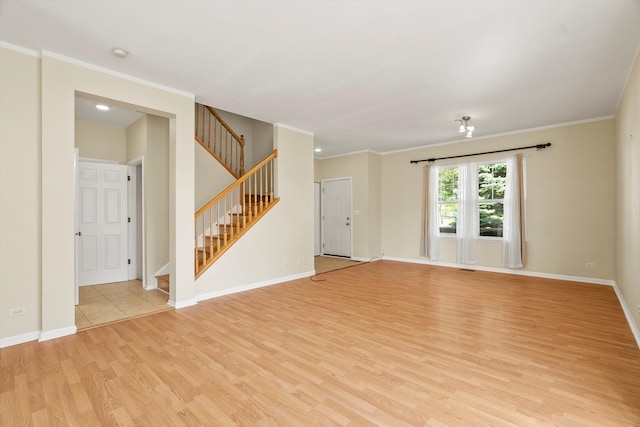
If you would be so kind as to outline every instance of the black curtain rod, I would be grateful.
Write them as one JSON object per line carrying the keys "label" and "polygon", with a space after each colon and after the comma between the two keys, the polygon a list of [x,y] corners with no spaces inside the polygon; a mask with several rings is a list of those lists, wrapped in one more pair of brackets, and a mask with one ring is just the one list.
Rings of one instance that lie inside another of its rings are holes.
{"label": "black curtain rod", "polygon": [[458,158],[490,154],[505,152],[536,148],[537,150],[541,150],[551,146],[551,143],[547,142],[548,143],[534,145],[523,147],[514,148],[492,151],[477,153],[460,155],[444,157],[425,159],[419,160],[411,160],[410,163],[415,164],[422,162],[433,162],[439,160]]}

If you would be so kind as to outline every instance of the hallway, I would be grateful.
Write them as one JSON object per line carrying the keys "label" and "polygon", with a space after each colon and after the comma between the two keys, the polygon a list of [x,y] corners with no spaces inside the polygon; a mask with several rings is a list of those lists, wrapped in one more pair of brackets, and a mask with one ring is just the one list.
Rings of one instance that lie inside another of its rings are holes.
{"label": "hallway", "polygon": [[143,288],[140,280],[79,287],[79,303],[76,307],[75,311],[76,327],[80,330],[124,319],[172,309],[167,303],[169,295],[157,289],[147,290]]}

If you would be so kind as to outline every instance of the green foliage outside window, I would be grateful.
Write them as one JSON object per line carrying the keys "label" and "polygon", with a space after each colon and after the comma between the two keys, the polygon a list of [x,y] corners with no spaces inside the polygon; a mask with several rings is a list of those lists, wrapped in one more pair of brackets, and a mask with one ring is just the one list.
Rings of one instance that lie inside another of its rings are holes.
{"label": "green foliage outside window", "polygon": [[501,237],[503,233],[504,203],[503,202],[506,185],[506,163],[498,163],[494,164],[486,164],[478,166],[478,183],[479,189],[478,194],[480,201],[479,206],[480,236],[490,236]]}
{"label": "green foliage outside window", "polygon": [[[478,182],[479,214],[480,236],[488,236],[501,237],[503,230],[504,204],[503,202],[506,184],[506,163],[497,163],[493,164],[478,165]],[[442,168],[439,173],[438,192],[439,199],[440,233],[456,234],[456,228],[458,205],[458,167]]]}
{"label": "green foliage outside window", "polygon": [[445,168],[440,170],[438,187],[439,195],[439,214],[440,222],[439,227],[441,233],[456,233],[456,225],[458,205],[457,203],[458,195],[458,170],[455,166],[454,168]]}

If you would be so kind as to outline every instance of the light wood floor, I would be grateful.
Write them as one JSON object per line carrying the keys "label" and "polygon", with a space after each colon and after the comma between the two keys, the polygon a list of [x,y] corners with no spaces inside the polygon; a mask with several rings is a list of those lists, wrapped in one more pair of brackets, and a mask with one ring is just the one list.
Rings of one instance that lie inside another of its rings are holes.
{"label": "light wood floor", "polygon": [[76,307],[75,314],[75,321],[77,329],[83,329],[133,317],[171,309],[167,304],[168,298],[167,294],[157,289],[145,290],[140,279],[130,281],[79,287],[79,303]]}
{"label": "light wood floor", "polygon": [[352,260],[348,258],[344,258],[327,256],[314,256],[314,268],[317,275],[332,271],[353,266],[360,264],[360,262]]}
{"label": "light wood floor", "polygon": [[0,426],[53,425],[75,426],[110,425],[303,426],[316,425],[459,426],[640,426],[640,354],[612,287],[382,261],[324,274],[322,283],[303,279],[210,300],[179,310],[173,310],[86,330],[71,336],[41,343],[33,342],[0,349]]}

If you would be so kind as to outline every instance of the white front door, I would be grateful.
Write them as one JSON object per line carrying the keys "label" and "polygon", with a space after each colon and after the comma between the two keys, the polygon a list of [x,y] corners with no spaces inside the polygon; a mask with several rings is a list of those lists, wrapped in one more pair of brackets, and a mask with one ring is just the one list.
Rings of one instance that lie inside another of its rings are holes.
{"label": "white front door", "polygon": [[122,281],[126,281],[128,276],[127,245],[127,165],[87,162],[79,161],[77,172],[77,248],[76,267],[79,286]]}
{"label": "white front door", "polygon": [[322,207],[323,215],[322,229],[323,231],[323,254],[340,256],[351,257],[351,226],[352,222],[351,205],[351,178],[328,180],[323,181]]}

